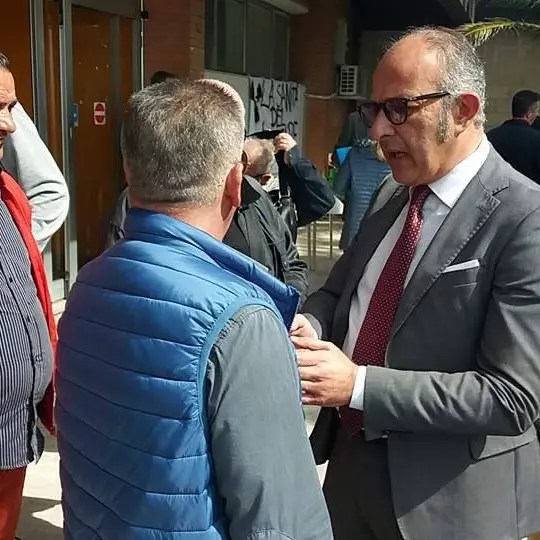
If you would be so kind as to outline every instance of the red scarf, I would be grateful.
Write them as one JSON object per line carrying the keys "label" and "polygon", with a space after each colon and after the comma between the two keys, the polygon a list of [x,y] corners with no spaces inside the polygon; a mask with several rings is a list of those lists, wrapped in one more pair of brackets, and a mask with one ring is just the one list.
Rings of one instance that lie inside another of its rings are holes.
{"label": "red scarf", "polygon": [[[13,178],[4,171],[0,170],[0,194],[13,219],[20,233],[25,245],[30,259],[32,276],[37,290],[37,294],[43,309],[49,332],[54,358],[56,353],[57,335],[56,327],[44,264],[40,251],[32,233],[31,224],[31,207],[24,192]],[[39,417],[45,427],[54,435],[55,430],[54,423],[54,369],[53,372],[53,380],[47,389],[44,398],[37,408]]]}

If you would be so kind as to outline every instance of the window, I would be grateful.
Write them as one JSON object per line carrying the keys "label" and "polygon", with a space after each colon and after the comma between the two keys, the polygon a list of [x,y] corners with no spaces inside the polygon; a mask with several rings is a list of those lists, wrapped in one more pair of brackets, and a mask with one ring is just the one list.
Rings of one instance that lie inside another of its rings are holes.
{"label": "window", "polygon": [[290,16],[259,0],[206,0],[206,33],[205,56],[206,68],[269,78],[286,79],[288,74],[289,34]]}
{"label": "window", "polygon": [[289,36],[289,28],[290,20],[288,16],[276,12],[274,19],[273,70],[273,78],[285,80],[288,76]]}
{"label": "window", "polygon": [[205,63],[207,68],[240,73],[244,72],[244,37],[244,17],[245,11],[244,0],[206,0],[205,27]]}
{"label": "window", "polygon": [[265,77],[272,72],[272,50],[269,45],[273,43],[273,11],[267,7],[256,4],[248,4],[247,9],[246,44],[246,71],[249,75]]}
{"label": "window", "polygon": [[244,60],[243,55],[244,15],[244,4],[242,0],[220,0],[217,6],[217,23],[216,27],[217,39],[217,67],[226,71],[239,72],[243,71]]}
{"label": "window", "polygon": [[205,3],[205,64],[207,67],[211,66],[215,66],[216,62],[214,57],[215,47],[214,48],[216,27],[215,22],[216,18],[215,14],[216,10],[216,0],[206,0]]}

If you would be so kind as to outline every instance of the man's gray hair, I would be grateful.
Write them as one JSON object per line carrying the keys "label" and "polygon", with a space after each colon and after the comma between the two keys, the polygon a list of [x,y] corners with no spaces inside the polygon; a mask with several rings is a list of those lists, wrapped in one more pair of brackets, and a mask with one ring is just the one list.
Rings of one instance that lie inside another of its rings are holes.
{"label": "man's gray hair", "polygon": [[486,82],[484,65],[470,41],[462,34],[454,30],[442,27],[432,27],[426,26],[413,29],[406,33],[403,38],[418,36],[423,39],[432,50],[436,51],[441,62],[442,70],[439,90],[451,93],[450,99],[464,93],[474,93],[481,99],[480,109],[474,122],[477,127],[483,127],[486,120],[485,112],[486,98]]}
{"label": "man's gray hair", "polygon": [[172,79],[160,84],[148,86],[131,97],[122,130],[121,144],[124,160],[130,175],[129,182],[130,190],[141,202],[177,204],[204,207],[214,203],[223,187],[227,175],[234,164],[241,161],[245,129],[244,110],[241,100],[234,90],[227,85],[212,80],[184,81]]}
{"label": "man's gray hair", "polygon": [[275,149],[274,144],[272,141],[255,137],[248,137],[245,141],[258,146],[258,152],[255,152],[254,159],[252,164],[253,170],[253,176],[258,177],[267,174],[271,174],[276,177],[279,175],[279,167],[275,158]]}

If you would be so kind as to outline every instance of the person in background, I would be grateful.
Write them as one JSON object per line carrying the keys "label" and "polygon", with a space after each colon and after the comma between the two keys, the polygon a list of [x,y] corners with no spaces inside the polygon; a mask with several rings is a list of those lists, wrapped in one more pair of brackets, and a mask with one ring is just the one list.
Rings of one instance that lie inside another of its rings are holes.
{"label": "person in background", "polygon": [[279,166],[276,159],[274,142],[270,140],[260,139],[251,137],[246,139],[244,145],[244,149],[248,162],[246,170],[246,174],[257,180],[267,193],[275,204],[279,198],[280,181],[279,178]]}
{"label": "person in background", "polygon": [[158,70],[152,74],[149,81],[150,85],[157,84],[164,82],[171,79],[175,79],[178,77],[177,76],[170,72],[163,70]]}
{"label": "person in background", "polygon": [[[354,242],[334,267],[323,287],[308,299],[292,330],[298,353],[305,404],[323,406],[310,439],[319,464],[329,459],[324,488],[337,540],[467,539],[484,540],[520,539],[540,529],[540,447],[534,424],[540,413],[540,187],[511,167],[491,146],[484,135],[486,86],[484,67],[473,45],[460,33],[449,29],[428,27],[410,31],[387,51],[374,71],[372,98],[360,107],[372,138],[380,143],[396,184],[381,208],[365,219]],[[378,190],[379,199],[387,189]]]}
{"label": "person in background", "polygon": [[[334,207],[336,200],[331,188],[327,181],[319,172],[313,163],[301,154],[297,143],[289,133],[268,131],[256,133],[250,136],[246,141],[245,149],[250,163],[257,161],[256,156],[262,153],[257,144],[257,139],[273,141],[275,157],[278,167],[281,196],[287,194],[292,200],[292,210],[295,215],[294,219],[284,216],[293,236],[293,241],[296,242],[297,234],[297,227],[303,227],[323,217]],[[270,195],[275,204],[279,207],[280,194],[274,190]]]}
{"label": "person in background", "polygon": [[[300,303],[304,303],[308,290],[308,268],[306,263],[300,259],[292,234],[268,195],[258,181],[251,177],[251,172],[261,171],[261,166],[257,161],[251,162],[244,151],[246,158],[246,169],[242,186],[242,202],[234,216],[229,229],[223,239],[226,244],[261,264],[266,271],[284,283],[295,288],[300,293]],[[276,171],[275,159],[271,160],[267,173],[263,173],[262,178]]]}
{"label": "person in background", "polygon": [[[300,293],[301,304],[306,299],[308,290],[308,266],[300,258],[290,231],[281,217],[261,184],[280,183],[276,177],[279,173],[272,141],[258,140],[247,140],[243,148],[252,151],[252,157],[250,162],[245,152],[246,169],[242,186],[242,201],[224,238],[224,243],[256,261],[269,273],[284,283],[293,287]],[[128,186],[121,193],[111,217],[105,247],[109,248],[125,237],[125,219],[130,206]]]}
{"label": "person in background", "polygon": [[[299,292],[301,304],[305,300],[308,290],[308,268],[306,263],[300,259],[290,231],[265,191],[256,179],[245,174],[242,186],[242,201],[224,238],[224,243],[256,261],[269,273],[284,283],[293,287]],[[130,204],[128,186],[120,194],[110,222],[108,235],[106,241],[106,249],[110,248],[125,237],[125,223]]]}
{"label": "person in background", "polygon": [[63,175],[46,145],[41,138],[33,122],[19,102],[12,110],[13,119],[17,128],[15,132],[6,138],[2,164],[12,177],[16,179],[26,195],[32,208],[32,230],[39,247],[42,252],[49,242],[54,233],[59,230],[65,220],[69,210],[69,191]]}
{"label": "person in background", "polygon": [[529,90],[523,90],[516,93],[512,100],[512,118],[501,125],[489,131],[487,135],[490,142],[500,155],[517,170],[540,185],[540,132],[532,127],[540,112],[540,94]]}
{"label": "person in background", "polygon": [[65,539],[96,538],[107,540],[161,538],[197,538],[201,540],[332,540],[331,528],[305,429],[296,359],[287,331],[296,312],[298,293],[270,276],[251,260],[221,242],[241,204],[243,173],[244,108],[240,96],[228,85],[210,80],[188,81],[171,80],[139,91],[129,102],[122,132],[121,145],[132,206],[128,213],[125,239],[80,270],[60,324],[56,409]]}
{"label": "person in background", "polygon": [[370,139],[364,139],[361,143],[352,147],[343,164],[339,169],[334,182],[334,191],[343,196],[345,204],[344,224],[339,245],[341,249],[345,250],[349,247],[357,233],[361,222],[369,206],[374,193],[382,181],[390,172],[390,168],[385,160],[379,145]]}
{"label": "person in background", "polygon": [[[368,131],[358,111],[357,110],[349,114],[336,143],[336,148],[352,147],[358,145],[368,137]],[[360,102],[357,103],[359,106]]]}
{"label": "person in background", "polygon": [[[54,394],[52,376],[56,329],[42,257],[32,232],[31,209],[27,198],[19,185],[0,165],[0,427],[0,539],[10,540],[14,538],[21,508],[23,488],[27,466],[41,457],[44,446],[43,436],[38,426],[38,416],[50,433],[54,432],[53,412]],[[0,53],[0,162],[3,157],[6,142],[17,130],[13,115],[17,101],[15,84],[6,56]]]}

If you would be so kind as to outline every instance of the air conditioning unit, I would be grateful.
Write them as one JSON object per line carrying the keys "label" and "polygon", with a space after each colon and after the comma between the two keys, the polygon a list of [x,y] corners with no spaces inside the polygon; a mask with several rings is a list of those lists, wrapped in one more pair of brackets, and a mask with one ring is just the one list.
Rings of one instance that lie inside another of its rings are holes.
{"label": "air conditioning unit", "polygon": [[348,96],[357,96],[359,88],[359,67],[356,65],[341,65],[339,71],[338,95],[347,97]]}

